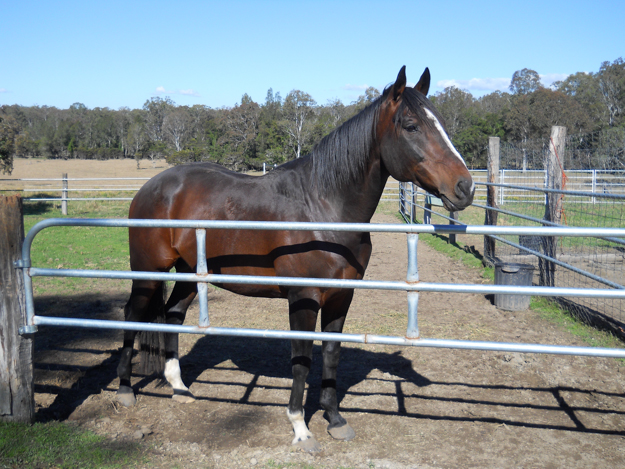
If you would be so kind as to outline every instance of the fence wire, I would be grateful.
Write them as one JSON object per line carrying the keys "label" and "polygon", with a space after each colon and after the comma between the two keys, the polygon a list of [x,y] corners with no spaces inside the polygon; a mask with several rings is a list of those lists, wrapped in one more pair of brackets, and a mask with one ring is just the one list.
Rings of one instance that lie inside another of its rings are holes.
{"label": "fence wire", "polygon": [[[573,288],[625,289],[625,241],[621,239],[589,237],[570,238],[523,235],[499,235],[486,237],[482,253],[484,262],[492,266],[507,264],[523,264],[534,266],[533,285]],[[542,189],[500,184],[494,185],[499,190],[525,192],[526,197],[506,197],[506,202],[496,208],[498,226],[568,226],[618,228],[625,226],[624,195],[620,195],[574,191],[550,191]],[[573,315],[590,324],[610,330],[625,339],[625,300],[597,298],[554,298]],[[402,184],[400,191],[400,210],[407,222],[422,223],[424,210],[431,211],[432,223],[441,224],[451,223],[449,214],[443,207],[426,205],[427,196],[410,184]],[[484,222],[485,210],[489,209],[483,201],[478,200],[466,210],[458,213],[458,222],[466,224],[480,224]],[[562,207],[559,222],[546,221],[548,196],[559,200]],[[488,184],[477,182],[478,187],[485,188]],[[488,240],[493,248],[487,250]]]}
{"label": "fence wire", "polygon": [[[493,252],[487,253],[486,260],[493,265],[498,262],[529,264],[535,267],[534,284],[578,288],[623,288],[625,271],[625,243],[621,240],[589,237],[576,239],[526,236],[501,236],[496,238]],[[575,191],[551,192],[562,202],[559,225],[568,226],[601,227],[623,227],[625,220],[624,208],[625,197],[598,193],[583,194]],[[588,322],[610,323],[616,329],[624,328],[623,300],[579,298],[575,299],[557,299],[575,315]],[[552,226],[556,223],[543,221],[546,215],[546,205],[517,200],[500,206],[497,218],[497,225]],[[537,190],[527,190],[542,195],[544,201],[545,194]],[[553,262],[548,258],[554,258],[558,263]]]}
{"label": "fence wire", "polygon": [[[565,153],[560,156],[564,170],[596,170],[609,174],[614,171],[625,170],[625,128],[612,128],[586,134],[567,135],[565,142]],[[538,139],[529,139],[517,142],[500,142],[500,167],[511,170],[544,170],[545,153],[549,151],[550,137]]]}

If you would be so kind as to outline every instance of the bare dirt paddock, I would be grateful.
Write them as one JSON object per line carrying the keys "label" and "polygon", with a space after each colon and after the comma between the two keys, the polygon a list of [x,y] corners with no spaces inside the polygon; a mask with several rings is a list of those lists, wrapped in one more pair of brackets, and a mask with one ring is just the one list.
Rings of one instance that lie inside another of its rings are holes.
{"label": "bare dirt paddock", "polygon": [[[132,383],[138,392],[138,405],[128,410],[115,403],[120,333],[43,327],[36,337],[35,368],[37,419],[64,421],[94,431],[118,443],[139,442],[149,460],[145,467],[177,468],[228,467],[355,467],[423,467],[625,467],[625,363],[620,360],[357,345],[343,346],[338,385],[342,411],[358,435],[352,442],[333,441],[326,431],[326,422],[318,403],[320,387],[320,346],[316,344],[305,409],[310,428],[323,446],[322,454],[308,455],[291,448],[292,431],[286,415],[291,379],[289,342],[195,336],[181,336],[182,376],[198,400],[186,406],[173,402],[170,390],[155,377],[135,376]],[[531,311],[511,313],[498,310],[482,295],[422,293],[418,309],[422,337],[586,345]],[[100,291],[80,290],[61,295],[36,297],[37,314],[95,318],[122,319],[130,284],[102,281]],[[249,299],[213,288],[209,301],[212,326],[286,329],[288,324],[287,306],[284,300]],[[406,295],[402,293],[357,291],[347,322],[346,332],[368,332],[387,335],[404,335],[406,324]],[[67,171],[70,177],[150,177],[166,168],[165,162],[143,162],[137,171],[136,161],[57,161],[17,160],[13,178],[56,177]],[[406,272],[406,242],[404,234],[373,234],[374,254],[367,273],[367,278],[401,280]],[[419,272],[423,281],[482,283],[481,273],[419,244]],[[391,212],[377,214],[374,223],[398,222]],[[192,306],[186,324],[197,322],[197,307]]]}
{"label": "bare dirt paddock", "polygon": [[[326,432],[326,422],[318,403],[320,384],[320,346],[316,345],[305,408],[310,427],[324,449],[316,456],[299,452],[291,446],[292,432],[286,415],[291,379],[289,342],[195,336],[181,336],[182,376],[198,400],[184,405],[172,401],[170,389],[154,377],[134,376],[133,384],[138,393],[138,404],[128,410],[115,403],[120,333],[43,327],[36,337],[36,401],[39,420],[64,420],[119,441],[139,441],[151,462],[145,467],[357,467],[542,467],[625,467],[625,365],[619,360],[377,346],[343,345],[338,386],[343,414],[358,433],[353,442],[334,441]],[[482,295],[421,293],[419,313],[421,335],[425,337],[583,345],[581,341],[545,321],[532,311],[513,313],[498,310]],[[239,297],[213,288],[209,302],[212,325],[285,329],[288,323],[286,301]],[[365,332],[402,336],[406,326],[406,295],[402,293],[357,291],[347,322],[346,332]],[[120,319],[129,289],[102,282],[102,291],[36,298],[38,314]],[[374,254],[366,277],[393,280],[406,277],[406,239],[402,234],[373,234]],[[419,244],[419,268],[422,281],[482,283],[481,273]],[[373,222],[397,222],[390,213],[379,213]],[[197,307],[192,306],[187,324],[197,321]]]}

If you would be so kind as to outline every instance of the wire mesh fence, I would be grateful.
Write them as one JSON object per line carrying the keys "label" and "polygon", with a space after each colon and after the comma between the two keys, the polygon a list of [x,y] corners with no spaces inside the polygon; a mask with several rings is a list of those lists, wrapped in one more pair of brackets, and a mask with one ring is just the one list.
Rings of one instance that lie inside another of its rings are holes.
{"label": "wire mesh fence", "polygon": [[[429,205],[433,198],[410,183],[400,184],[399,209],[407,222],[443,224],[451,223],[470,224],[484,224],[486,209],[497,213],[496,222],[497,226],[566,226],[616,228],[625,227],[625,195],[567,191],[475,182],[480,187],[494,186],[500,189],[513,190],[526,193],[528,197],[508,198],[506,203],[492,209],[479,200],[466,210],[457,214],[450,214],[434,202]],[[569,238],[523,235],[499,235],[495,236],[485,236],[484,249],[480,246],[483,262],[496,268],[511,264],[529,265],[533,267],[533,285],[575,288],[623,289],[625,281],[625,241],[614,238],[583,237]],[[596,298],[556,298],[571,314],[590,324],[609,329],[619,336],[625,339],[625,300]],[[548,204],[550,198],[557,198],[561,209],[561,216],[558,222],[549,221]],[[492,248],[488,250],[489,240]]]}
{"label": "wire mesh fence", "polygon": [[[485,260],[493,265],[500,263],[512,263],[529,264],[535,267],[534,284],[578,288],[624,288],[625,262],[625,244],[622,240],[606,238],[564,238],[521,236],[494,236],[493,252],[485,252]],[[526,191],[538,194],[547,202],[547,194],[557,198],[561,208],[560,223],[551,222],[546,219],[547,205],[528,202],[501,205],[498,209],[497,225],[535,226],[623,227],[625,220],[624,208],[625,195],[616,195],[596,193],[585,194],[578,191],[546,191],[542,189],[526,189]],[[624,306],[623,300],[581,299],[571,300],[558,299],[575,315],[589,322],[609,323],[618,330],[625,325]]]}

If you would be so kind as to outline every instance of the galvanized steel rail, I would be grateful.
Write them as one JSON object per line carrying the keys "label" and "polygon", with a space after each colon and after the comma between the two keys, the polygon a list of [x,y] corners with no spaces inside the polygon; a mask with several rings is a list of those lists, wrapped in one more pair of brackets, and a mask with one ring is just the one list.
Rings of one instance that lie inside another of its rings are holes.
{"label": "galvanized steel rail", "polygon": [[[433,283],[419,281],[417,261],[418,233],[495,234],[516,235],[625,237],[625,228],[516,227],[455,225],[422,225],[228,221],[108,219],[46,219],[38,223],[28,232],[23,245],[22,257],[17,266],[23,269],[26,298],[26,324],[20,329],[20,333],[35,333],[38,325],[187,333],[284,339],[322,340],[376,344],[535,353],[625,358],[625,349],[616,349],[436,339],[419,338],[418,326],[418,292],[446,292],[488,294],[497,293],[522,295],[625,298],[625,290],[534,287]],[[408,270],[405,281],[352,280],[208,274],[206,259],[206,229],[226,229],[306,231],[392,232],[408,234]],[[394,337],[366,334],[353,334],[210,327],[208,311],[208,283],[227,284],[246,284],[406,291],[408,295],[408,324],[405,337]],[[197,242],[197,273],[171,273],[38,268],[31,265],[31,246],[36,235],[42,230],[54,226],[126,227],[156,228],[161,227],[195,229]],[[33,276],[160,280],[197,282],[200,314],[199,324],[195,326],[178,326],[162,324],[117,321],[44,317],[35,314],[32,281]]]}

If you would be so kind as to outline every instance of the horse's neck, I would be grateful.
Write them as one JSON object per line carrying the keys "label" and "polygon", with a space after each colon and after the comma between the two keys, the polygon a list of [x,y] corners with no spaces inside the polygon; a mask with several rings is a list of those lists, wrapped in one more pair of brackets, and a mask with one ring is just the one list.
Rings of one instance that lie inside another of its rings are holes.
{"label": "horse's neck", "polygon": [[389,174],[378,161],[369,166],[367,173],[365,175],[364,180],[358,191],[353,191],[354,187],[352,186],[345,189],[348,195],[346,208],[351,206],[345,214],[345,217],[354,217],[353,222],[368,223],[373,216],[382,196]]}
{"label": "horse's neck", "polygon": [[359,181],[344,184],[335,194],[330,194],[326,200],[335,207],[336,212],[341,222],[359,223],[368,223],[373,216],[383,193],[389,174],[380,162],[379,158],[371,158],[367,168]]}

